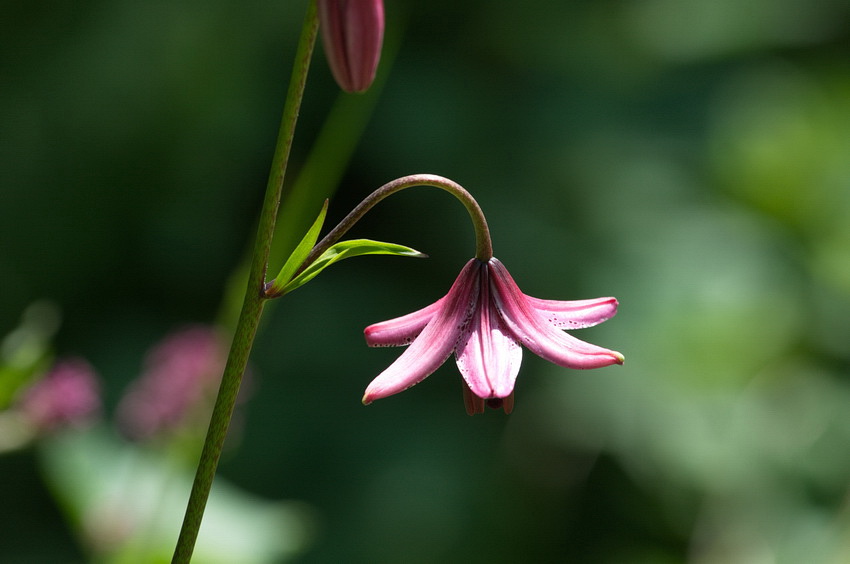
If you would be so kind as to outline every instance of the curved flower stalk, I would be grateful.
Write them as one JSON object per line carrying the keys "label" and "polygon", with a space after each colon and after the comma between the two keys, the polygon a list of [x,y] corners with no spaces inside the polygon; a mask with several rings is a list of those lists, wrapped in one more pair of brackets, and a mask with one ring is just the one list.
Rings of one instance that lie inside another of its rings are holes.
{"label": "curved flower stalk", "polygon": [[463,380],[465,406],[470,415],[483,412],[485,404],[511,412],[514,400],[514,386],[522,358],[521,344],[544,359],[566,368],[589,369],[624,363],[623,354],[584,342],[562,331],[596,325],[614,316],[619,302],[614,298],[568,301],[543,300],[524,295],[499,259],[482,260],[475,257],[467,263],[446,296],[425,308],[401,317],[372,325],[365,329],[365,339],[370,346],[410,346],[396,361],[369,384],[363,398],[363,404],[398,393],[420,382],[442,365],[454,351]]}

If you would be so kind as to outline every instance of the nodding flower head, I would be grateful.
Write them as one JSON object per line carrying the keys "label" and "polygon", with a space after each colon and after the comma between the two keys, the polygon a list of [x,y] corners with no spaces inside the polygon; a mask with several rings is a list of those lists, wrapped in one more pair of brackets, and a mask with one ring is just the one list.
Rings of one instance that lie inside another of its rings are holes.
{"label": "nodding flower head", "polygon": [[320,26],[326,57],[336,82],[346,92],[362,92],[368,89],[374,80],[381,53],[384,29],[384,9],[382,0],[319,0],[318,7]]}
{"label": "nodding flower head", "polygon": [[364,330],[369,346],[409,346],[399,358],[368,385],[363,400],[364,404],[398,393],[420,382],[442,365],[454,351],[463,380],[465,405],[469,414],[482,413],[485,405],[511,411],[514,403],[514,386],[522,358],[522,345],[544,359],[566,368],[589,369],[624,363],[623,354],[581,341],[562,331],[592,326],[607,320],[616,313],[618,302],[613,298],[567,301],[543,300],[524,295],[501,262],[493,257],[486,261],[472,259],[465,266],[446,296],[425,308],[401,317],[372,325]]}

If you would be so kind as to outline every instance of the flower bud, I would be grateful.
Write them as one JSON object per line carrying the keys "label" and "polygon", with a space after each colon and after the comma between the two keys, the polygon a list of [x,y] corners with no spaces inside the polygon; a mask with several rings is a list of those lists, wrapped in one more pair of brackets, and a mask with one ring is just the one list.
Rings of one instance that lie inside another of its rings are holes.
{"label": "flower bud", "polygon": [[384,10],[382,0],[318,0],[318,10],[325,53],[335,80],[345,92],[363,92],[369,88],[374,79],[381,53],[384,28]]}

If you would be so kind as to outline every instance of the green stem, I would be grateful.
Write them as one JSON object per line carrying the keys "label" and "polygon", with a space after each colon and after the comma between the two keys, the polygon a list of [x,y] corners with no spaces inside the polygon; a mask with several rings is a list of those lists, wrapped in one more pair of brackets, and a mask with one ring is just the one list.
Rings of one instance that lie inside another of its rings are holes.
{"label": "green stem", "polygon": [[306,13],[288,91],[259,222],[246,292],[204,444],[183,523],[171,564],[186,564],[190,562],[208,498],[241,383],[265,301],[263,292],[269,253],[277,216],[287,164],[318,28],[316,0],[310,0]]}
{"label": "green stem", "polygon": [[493,256],[492,243],[490,234],[486,219],[479,205],[469,192],[452,180],[437,175],[427,174],[417,174],[399,178],[384,185],[373,192],[356,207],[331,231],[314,247],[304,262],[299,272],[311,264],[325,251],[335,243],[376,204],[387,197],[401,190],[415,186],[432,186],[445,190],[457,198],[466,208],[472,221],[476,238],[476,258],[483,261],[487,261]]}

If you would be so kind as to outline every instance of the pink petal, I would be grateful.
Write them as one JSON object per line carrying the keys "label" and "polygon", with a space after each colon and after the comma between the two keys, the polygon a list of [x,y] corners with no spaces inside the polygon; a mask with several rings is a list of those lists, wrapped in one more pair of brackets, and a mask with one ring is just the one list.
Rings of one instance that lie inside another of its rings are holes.
{"label": "pink petal", "polygon": [[484,264],[473,258],[467,263],[443,301],[441,306],[419,335],[398,359],[372,381],[367,388],[362,401],[366,405],[373,401],[402,391],[420,382],[442,365],[454,349],[462,332],[468,323],[479,290],[478,273]]}
{"label": "pink petal", "polygon": [[490,294],[488,268],[481,269],[480,288],[477,307],[456,348],[456,363],[471,391],[480,398],[504,398],[512,393],[522,358],[522,350],[509,331],[505,328],[490,298]]}
{"label": "pink petal", "polygon": [[410,344],[423,330],[443,304],[445,296],[426,307],[403,316],[371,325],[363,331],[368,345],[372,347],[389,346],[402,346]]}
{"label": "pink petal", "polygon": [[616,299],[611,297],[584,300],[562,301],[540,299],[525,295],[526,301],[556,327],[563,329],[576,329],[590,327],[606,321],[616,314],[618,303]]}
{"label": "pink petal", "polygon": [[585,369],[601,367],[623,362],[623,357],[620,353],[590,344],[575,338],[559,330],[548,322],[546,318],[539,313],[520,290],[502,263],[494,258],[489,261],[494,301],[505,323],[515,338],[534,353],[551,362],[568,368]]}

